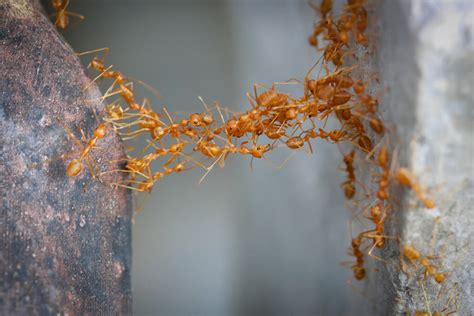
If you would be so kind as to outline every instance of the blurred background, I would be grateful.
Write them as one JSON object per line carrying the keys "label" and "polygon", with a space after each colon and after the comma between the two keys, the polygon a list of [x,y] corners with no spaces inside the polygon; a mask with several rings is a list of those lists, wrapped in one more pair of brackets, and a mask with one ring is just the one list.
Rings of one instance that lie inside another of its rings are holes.
{"label": "blurred background", "polygon": [[[134,315],[367,315],[369,301],[362,296],[363,284],[352,282],[350,268],[341,266],[340,262],[354,260],[346,254],[350,241],[349,223],[350,215],[345,208],[343,194],[339,186],[345,176],[337,167],[342,158],[336,146],[318,142],[312,155],[300,150],[281,170],[276,167],[290,154],[285,149],[271,154],[266,159],[255,161],[251,170],[249,160],[235,156],[227,161],[224,169],[217,168],[198,186],[198,182],[203,172],[199,170],[169,177],[162,181],[143,202],[143,194],[136,203],[143,208],[133,227],[133,267]],[[307,37],[311,32],[315,16],[305,0],[253,1],[220,1],[70,0],[70,10],[84,15],[86,19],[63,33],[74,49],[80,52],[102,47],[111,48],[106,61],[127,76],[138,78],[157,88],[161,94],[161,99],[152,99],[156,109],[167,106],[170,111],[200,112],[203,108],[196,96],[201,96],[209,105],[216,101],[237,111],[248,108],[245,93],[253,90],[253,83],[266,84],[296,78],[303,79],[307,71],[318,59],[318,53],[307,44]],[[84,64],[92,57],[85,57]]]}

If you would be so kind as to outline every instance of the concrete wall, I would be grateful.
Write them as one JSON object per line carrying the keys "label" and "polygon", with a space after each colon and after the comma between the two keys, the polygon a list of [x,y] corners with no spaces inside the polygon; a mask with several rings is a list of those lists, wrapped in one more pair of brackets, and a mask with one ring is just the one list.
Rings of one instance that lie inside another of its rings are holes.
{"label": "concrete wall", "polygon": [[389,87],[389,92],[381,96],[382,114],[396,132],[394,147],[399,149],[399,162],[409,166],[438,204],[434,210],[422,209],[412,193],[404,190],[394,192],[400,204],[396,211],[396,220],[391,222],[390,231],[401,234],[401,244],[413,244],[423,254],[441,258],[432,262],[448,275],[442,286],[429,279],[419,280],[420,274],[408,275],[400,271],[398,249],[388,249],[382,255],[389,264],[381,263],[381,269],[388,269],[388,279],[378,280],[395,296],[387,303],[385,294],[378,300],[395,314],[416,310],[435,311],[447,313],[456,310],[459,315],[472,315],[474,311],[474,228],[474,190],[474,98],[472,92],[474,85],[474,5],[472,1],[416,1],[385,1],[376,7],[376,19],[373,28],[379,38],[376,52],[368,68],[378,71],[382,86]]}

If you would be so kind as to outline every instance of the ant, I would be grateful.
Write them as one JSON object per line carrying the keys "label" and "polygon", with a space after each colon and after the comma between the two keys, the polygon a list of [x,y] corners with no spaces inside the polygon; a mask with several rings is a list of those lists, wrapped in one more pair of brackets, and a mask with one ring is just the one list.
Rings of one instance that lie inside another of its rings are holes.
{"label": "ant", "polygon": [[[384,208],[382,203],[377,203],[370,208],[370,219],[375,223],[375,229],[368,232],[362,234],[367,237],[373,239],[373,247],[382,248],[385,246],[385,239],[394,237],[389,237],[384,235],[385,230],[384,226],[386,214],[387,211],[390,207],[390,205]],[[372,250],[368,252],[370,254]]]}
{"label": "ant", "polygon": [[105,123],[100,123],[93,133],[94,136],[87,141],[87,145],[83,149],[79,158],[72,160],[68,165],[66,171],[67,175],[71,177],[77,176],[82,170],[82,161],[88,156],[90,151],[95,145],[98,140],[104,138],[106,134],[106,127]]}
{"label": "ant", "polygon": [[378,180],[379,188],[377,192],[377,198],[381,200],[381,201],[389,199],[389,194],[387,191],[390,183],[391,171],[390,173],[389,160],[388,151],[386,146],[381,148],[377,157],[377,162],[382,171],[380,175],[380,179]]}
{"label": "ant", "polygon": [[272,89],[266,91],[257,96],[256,100],[257,104],[257,105],[262,106],[268,108],[272,108],[286,105],[289,97],[287,94],[276,92],[273,87]]}
{"label": "ant", "polygon": [[[109,67],[107,68],[104,63],[105,57],[101,59],[94,57],[90,63],[89,66],[94,69],[101,73],[99,77],[101,76],[105,78],[110,78],[114,79],[113,87],[116,82],[119,86],[119,92],[121,96],[126,102],[130,109],[143,111],[141,106],[135,102],[135,98],[133,90],[125,81],[125,78],[121,72],[112,70],[107,70],[111,68]],[[104,48],[105,52],[108,53],[108,48]]]}
{"label": "ant", "polygon": [[414,191],[417,197],[423,204],[426,208],[431,209],[435,207],[436,205],[434,201],[427,197],[425,192],[421,185],[415,182],[413,175],[405,168],[399,168],[396,173],[395,177],[398,182],[404,186],[408,187]]}
{"label": "ant", "polygon": [[249,142],[243,142],[240,147],[241,148],[237,150],[233,148],[229,148],[230,153],[231,152],[237,152],[243,155],[252,155],[252,157],[257,158],[262,158],[265,152],[267,152],[269,148],[269,145],[263,146],[265,145],[255,145],[250,148],[246,147],[245,144]]}
{"label": "ant", "polygon": [[69,4],[69,0],[52,0],[51,3],[56,12],[55,25],[56,26],[61,29],[66,29],[69,23],[69,16],[73,16],[78,18],[83,21],[84,17],[82,15],[68,11],[67,10]]}
{"label": "ant", "polygon": [[299,136],[295,136],[290,138],[285,142],[287,146],[291,149],[298,149],[304,146],[304,142],[306,142]]}
{"label": "ant", "polygon": [[346,132],[342,130],[333,130],[329,132],[329,133],[320,128],[319,130],[318,137],[325,139],[329,138],[335,143],[339,142],[346,134]]}
{"label": "ant", "polygon": [[359,234],[356,238],[353,238],[351,242],[351,246],[350,255],[354,256],[356,258],[356,262],[352,267],[354,279],[360,280],[364,279],[366,272],[366,271],[364,267],[364,254],[360,248],[361,248],[362,244],[362,239],[363,235]]}
{"label": "ant", "polygon": [[425,271],[425,276],[427,275],[432,276],[437,283],[443,283],[446,277],[446,274],[437,271],[436,267],[430,264],[429,259],[435,259],[429,256],[424,258],[417,249],[411,245],[407,244],[403,246],[402,255],[412,262],[417,263],[424,267]]}
{"label": "ant", "polygon": [[347,180],[341,184],[342,187],[344,191],[345,197],[349,200],[353,198],[356,192],[355,183],[356,181],[355,170],[353,165],[354,161],[355,154],[355,150],[352,150],[350,153],[343,156],[343,161],[346,167],[347,176]]}

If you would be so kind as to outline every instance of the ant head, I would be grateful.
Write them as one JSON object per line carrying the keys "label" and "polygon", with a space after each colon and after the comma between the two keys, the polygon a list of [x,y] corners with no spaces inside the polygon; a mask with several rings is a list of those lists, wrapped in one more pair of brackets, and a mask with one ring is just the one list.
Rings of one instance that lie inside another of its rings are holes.
{"label": "ant head", "polygon": [[267,150],[267,146],[261,145],[256,145],[252,148],[251,152],[252,156],[256,158],[262,158],[264,154]]}
{"label": "ant head", "polygon": [[190,122],[193,126],[197,126],[201,125],[202,120],[202,116],[199,114],[197,113],[193,113],[195,114],[191,114],[189,118],[189,124]]}
{"label": "ant head", "polygon": [[181,141],[179,142],[174,144],[170,146],[169,151],[171,153],[177,153],[181,152],[186,144],[186,142]]}
{"label": "ant head", "polygon": [[436,273],[434,277],[436,282],[440,284],[444,282],[446,275],[443,273]]}
{"label": "ant head", "polygon": [[179,163],[173,167],[173,170],[178,173],[183,171],[185,169],[185,165],[183,163]]}
{"label": "ant head", "polygon": [[230,136],[234,136],[237,132],[238,128],[237,120],[233,119],[231,119],[227,122],[226,127],[226,129],[228,133]]}

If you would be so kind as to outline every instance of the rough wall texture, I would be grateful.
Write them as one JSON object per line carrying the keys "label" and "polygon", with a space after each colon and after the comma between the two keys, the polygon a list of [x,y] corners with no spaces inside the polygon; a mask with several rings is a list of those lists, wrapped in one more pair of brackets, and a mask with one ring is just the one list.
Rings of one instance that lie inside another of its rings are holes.
{"label": "rough wall texture", "polygon": [[[385,261],[375,264],[379,272],[370,287],[377,298],[375,305],[379,313],[412,314],[416,311],[451,313],[455,312],[460,315],[474,315],[474,307],[474,106],[473,88],[474,82],[474,3],[470,0],[442,1],[418,0],[373,1],[374,14],[372,31],[378,40],[373,56],[367,64],[367,69],[376,71],[383,87],[388,87],[390,92],[381,96],[381,113],[393,132],[389,141],[399,163],[410,168],[437,203],[437,207],[431,211],[423,208],[410,191],[397,189],[393,193],[395,205],[392,218],[387,225],[387,234],[401,237],[399,242],[394,242],[380,254]],[[424,269],[404,261],[401,266],[399,246],[405,244],[412,244],[425,256],[433,256],[431,263],[441,271],[447,272],[446,281],[441,285],[423,275]]]}
{"label": "rough wall texture", "polygon": [[[101,96],[94,84],[85,89],[89,82],[77,57],[36,5],[29,1],[0,0],[0,7],[0,176],[1,207],[0,216],[0,314],[43,315],[58,314],[128,314],[131,310],[130,268],[131,262],[131,195],[126,190],[116,189],[105,183],[118,180],[111,178],[91,179],[91,173],[86,169],[76,178],[67,177],[65,170],[70,158],[60,158],[63,153],[79,152],[80,127],[90,139],[103,106],[99,101],[90,101]],[[99,167],[104,167],[105,162],[123,157],[123,148],[118,138],[109,130],[108,135],[97,143],[98,148],[93,150],[93,159]],[[72,131],[77,137],[74,142],[66,130]]]}

